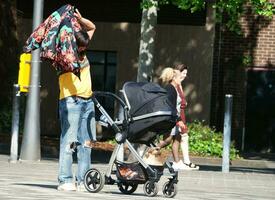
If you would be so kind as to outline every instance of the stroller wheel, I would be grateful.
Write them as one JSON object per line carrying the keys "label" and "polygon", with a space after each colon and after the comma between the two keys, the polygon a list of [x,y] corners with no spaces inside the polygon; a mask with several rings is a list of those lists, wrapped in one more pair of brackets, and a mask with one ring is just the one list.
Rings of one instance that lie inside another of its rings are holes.
{"label": "stroller wheel", "polygon": [[118,187],[121,192],[125,194],[131,194],[136,191],[136,190],[138,186],[138,184],[132,183],[118,183]]}
{"label": "stroller wheel", "polygon": [[157,195],[158,191],[158,186],[156,182],[148,181],[144,184],[143,190],[144,188],[144,193],[148,196],[152,197]]}
{"label": "stroller wheel", "polygon": [[168,181],[166,182],[165,182],[163,186],[163,190],[162,190],[165,197],[172,198],[177,194],[177,186],[176,184],[169,181]]}
{"label": "stroller wheel", "polygon": [[104,177],[100,172],[100,171],[94,168],[91,169],[90,169],[85,173],[84,180],[84,185],[88,192],[94,193],[98,192],[103,188],[105,180],[104,181]]}

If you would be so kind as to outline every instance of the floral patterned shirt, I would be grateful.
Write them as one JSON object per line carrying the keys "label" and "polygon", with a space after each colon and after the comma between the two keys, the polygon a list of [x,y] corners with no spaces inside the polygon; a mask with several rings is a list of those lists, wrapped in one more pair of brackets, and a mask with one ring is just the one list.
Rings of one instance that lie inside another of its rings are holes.
{"label": "floral patterned shirt", "polygon": [[72,72],[78,74],[80,70],[81,66],[79,62],[79,58],[77,48],[76,39],[74,33],[79,31],[82,28],[73,14],[74,10],[74,7],[68,4],[63,6],[56,11],[51,14],[46,20],[37,27],[27,40],[25,45],[23,49],[24,52],[30,52],[38,48],[41,48],[41,58],[51,61],[52,65],[60,72]]}

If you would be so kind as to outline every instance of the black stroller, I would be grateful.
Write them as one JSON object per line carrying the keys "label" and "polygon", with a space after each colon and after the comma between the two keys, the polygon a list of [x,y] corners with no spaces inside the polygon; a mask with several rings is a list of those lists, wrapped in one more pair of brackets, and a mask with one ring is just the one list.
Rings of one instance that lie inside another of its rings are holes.
{"label": "black stroller", "polygon": [[[144,184],[144,193],[148,196],[155,196],[158,191],[157,183],[163,174],[164,166],[168,168],[171,177],[163,186],[163,194],[167,197],[174,197],[177,192],[178,173],[174,171],[170,163],[167,161],[161,166],[156,166],[147,164],[141,154],[140,156],[131,143],[145,144],[149,147],[155,147],[154,142],[160,134],[170,131],[175,124],[177,116],[175,107],[170,101],[166,90],[154,83],[148,83],[126,82],[123,87],[121,98],[112,93],[106,92],[94,92],[93,98],[95,105],[103,116],[107,119],[108,125],[112,128],[115,133],[115,139],[117,143],[110,159],[108,168],[104,176],[100,171],[94,168],[87,171],[85,175],[84,182],[85,188],[90,192],[98,192],[103,188],[104,184],[112,185],[117,184],[120,191],[125,194],[131,194],[136,190],[139,184]],[[114,121],[100,104],[96,98],[101,96],[106,97],[110,97],[118,101],[122,108],[123,114],[123,119]],[[120,147],[122,147],[125,143],[129,150],[137,161],[128,163],[117,159]]]}

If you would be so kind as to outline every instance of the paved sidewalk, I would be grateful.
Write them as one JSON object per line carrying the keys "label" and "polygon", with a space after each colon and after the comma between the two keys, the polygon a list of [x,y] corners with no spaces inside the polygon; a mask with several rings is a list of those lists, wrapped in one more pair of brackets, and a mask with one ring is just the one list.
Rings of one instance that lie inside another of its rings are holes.
{"label": "paved sidewalk", "polygon": [[[165,199],[161,192],[163,183],[168,179],[164,175],[159,183],[159,194],[155,197],[148,197],[143,194],[143,185],[140,185],[135,193],[131,195],[125,195],[120,192],[116,185],[105,185],[102,191],[98,193],[78,192],[61,192],[56,190],[57,184],[56,180],[58,164],[56,159],[44,160],[38,162],[8,163],[8,155],[0,155],[0,199],[10,200],[25,199],[31,200],[34,199],[44,199],[51,200],[64,199],[68,200],[73,199],[95,199],[99,200],[114,199]],[[255,170],[249,170],[249,167],[235,166],[230,173],[225,174],[220,171],[220,166],[211,159],[208,161],[205,159],[200,171],[179,172],[178,195],[173,199],[186,199],[190,200],[199,199],[221,199],[228,200],[236,199],[240,200],[255,199],[274,199],[275,195],[275,172],[274,161],[266,161],[269,166],[265,169],[254,167]],[[97,168],[103,172],[107,169],[107,164],[93,164],[93,167]],[[247,170],[240,170],[242,168]]]}

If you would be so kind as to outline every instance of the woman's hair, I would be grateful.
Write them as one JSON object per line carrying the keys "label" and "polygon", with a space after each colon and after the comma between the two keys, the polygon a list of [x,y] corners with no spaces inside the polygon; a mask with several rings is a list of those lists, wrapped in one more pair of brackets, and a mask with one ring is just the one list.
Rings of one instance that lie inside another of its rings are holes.
{"label": "woman's hair", "polygon": [[174,76],[174,69],[169,67],[165,68],[164,68],[160,76],[160,79],[162,83],[163,84],[165,85],[169,83],[173,80]]}
{"label": "woman's hair", "polygon": [[185,70],[187,70],[187,66],[184,64],[179,64],[174,67],[175,70],[179,70],[181,72]]}
{"label": "woman's hair", "polygon": [[89,36],[87,32],[83,30],[81,30],[75,33],[76,43],[79,49],[79,47],[88,47],[89,42],[90,40],[89,41]]}

